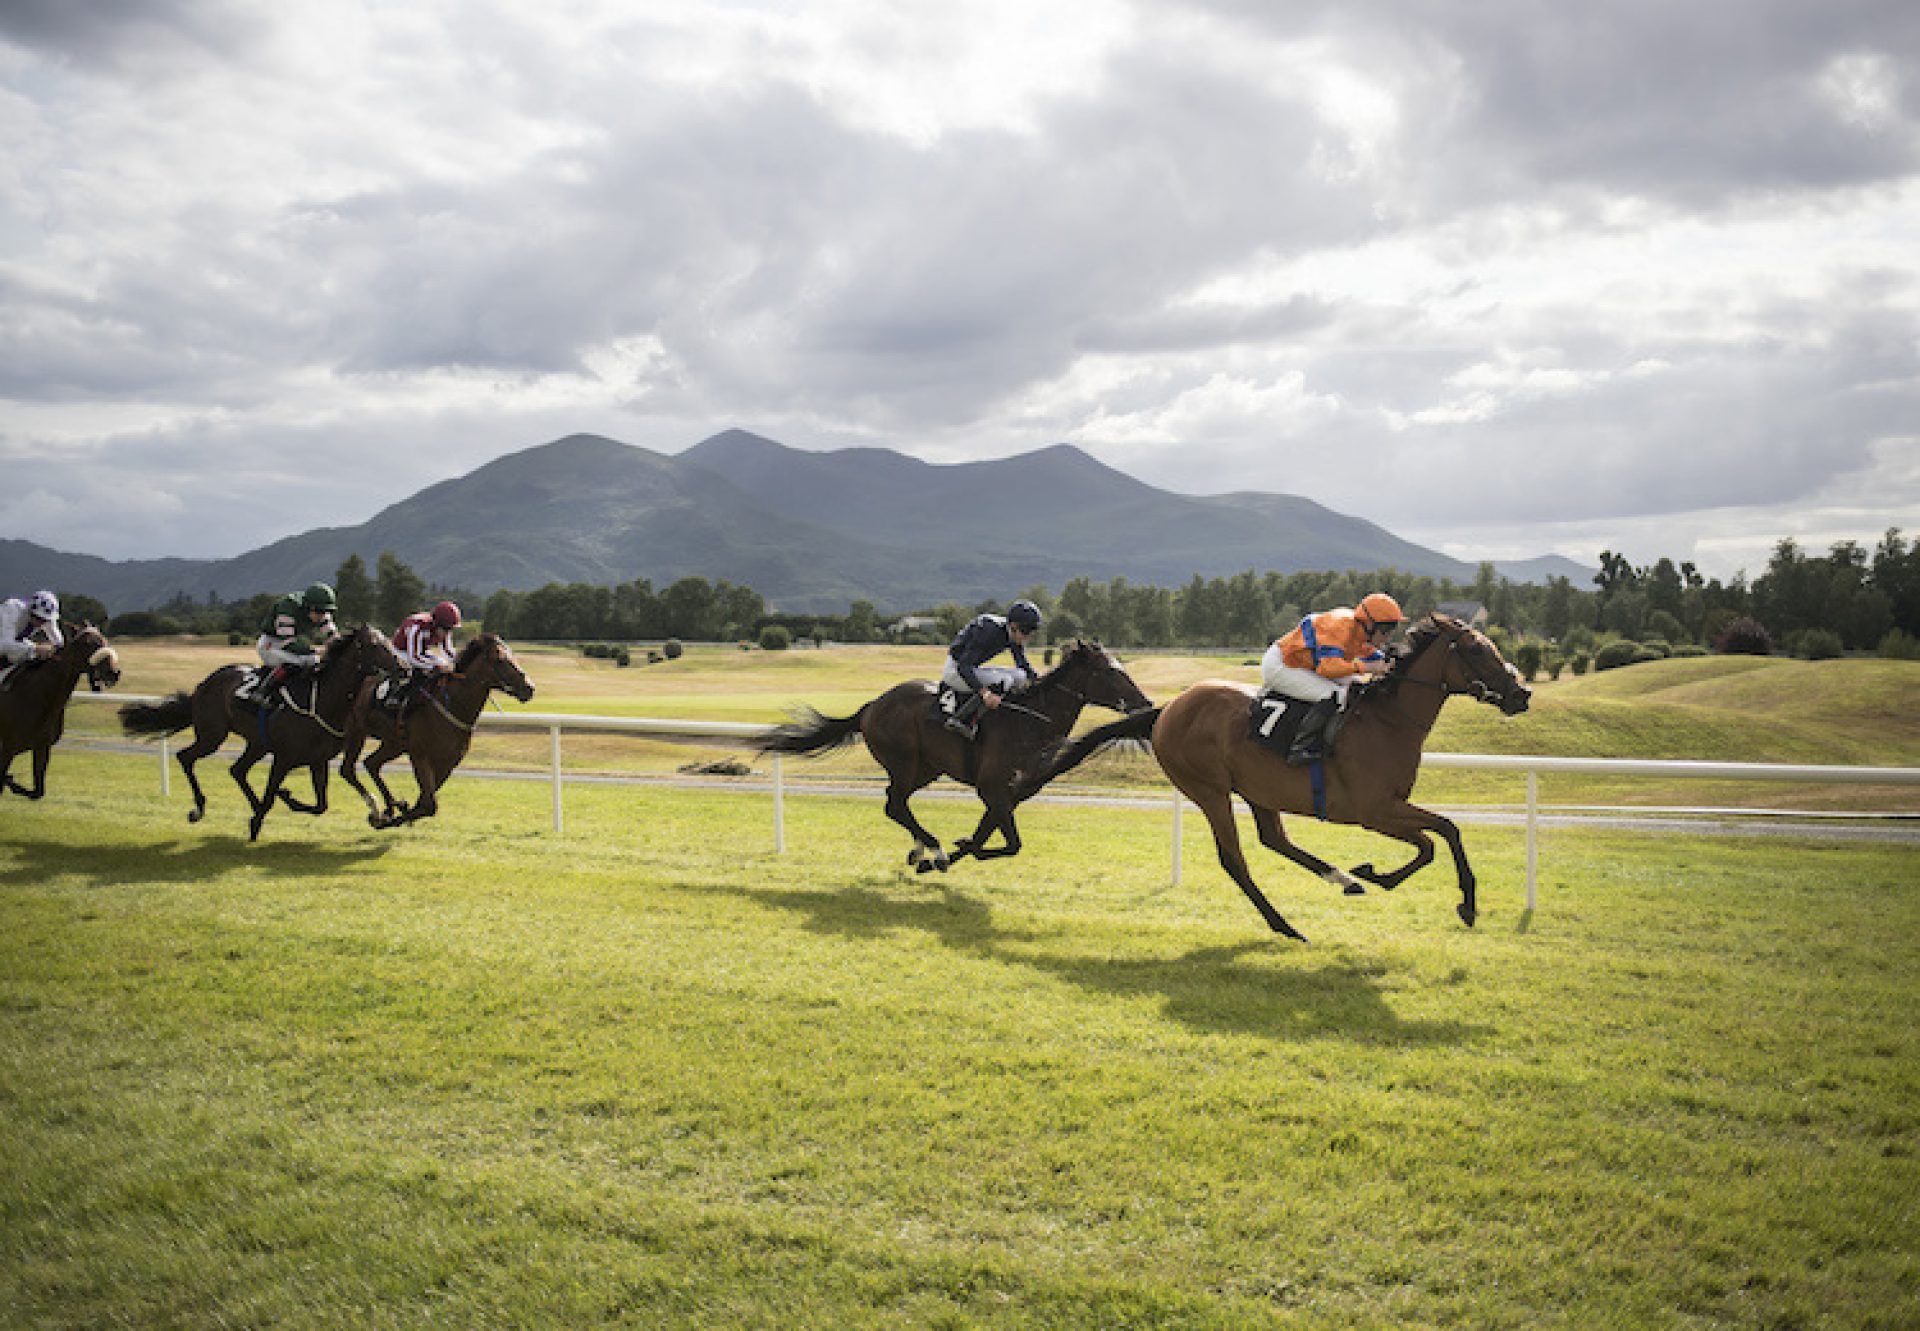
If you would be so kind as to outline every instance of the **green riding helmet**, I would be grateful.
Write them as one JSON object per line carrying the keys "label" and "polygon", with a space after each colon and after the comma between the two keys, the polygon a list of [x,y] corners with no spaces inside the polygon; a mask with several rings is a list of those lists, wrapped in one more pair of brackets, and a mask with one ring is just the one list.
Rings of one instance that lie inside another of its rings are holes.
{"label": "green riding helmet", "polygon": [[308,586],[302,595],[302,606],[310,612],[323,612],[331,614],[337,607],[335,592],[328,584],[317,582]]}

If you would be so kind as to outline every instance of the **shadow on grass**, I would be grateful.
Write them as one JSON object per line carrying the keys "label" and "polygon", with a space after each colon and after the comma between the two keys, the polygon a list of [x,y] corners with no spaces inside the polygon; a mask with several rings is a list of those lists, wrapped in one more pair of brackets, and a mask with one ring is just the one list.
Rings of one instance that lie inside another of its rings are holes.
{"label": "shadow on grass", "polygon": [[1159,1000],[1163,1014],[1195,1033],[1253,1035],[1289,1040],[1335,1038],[1376,1045],[1460,1044],[1485,1036],[1492,1028],[1463,1021],[1405,1021],[1394,1012],[1369,970],[1349,959],[1323,958],[1294,943],[1265,938],[1224,946],[1198,948],[1175,957],[1114,957],[1061,950],[1057,934],[998,927],[987,903],[942,883],[927,893],[905,896],[858,885],[824,891],[707,887],[699,890],[733,893],[802,916],[811,931],[876,941],[902,931],[923,933],[954,952],[1041,972],[1096,994]]}
{"label": "shadow on grass", "polygon": [[332,846],[301,842],[249,842],[241,835],[129,847],[75,845],[29,840],[17,842],[0,854],[0,888],[41,884],[55,877],[81,877],[94,886],[123,886],[135,883],[177,883],[213,879],[235,869],[278,871],[308,876],[337,872],[385,855],[395,843],[387,840],[358,845]]}

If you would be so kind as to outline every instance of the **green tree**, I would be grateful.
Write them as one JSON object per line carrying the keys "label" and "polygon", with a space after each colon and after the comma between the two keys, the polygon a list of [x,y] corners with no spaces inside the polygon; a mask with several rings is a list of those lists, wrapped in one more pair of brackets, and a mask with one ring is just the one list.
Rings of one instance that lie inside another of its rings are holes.
{"label": "green tree", "polygon": [[339,618],[349,623],[366,623],[373,619],[377,603],[375,586],[368,574],[363,558],[356,552],[345,559],[334,574],[334,586],[338,600]]}
{"label": "green tree", "polygon": [[377,560],[375,607],[380,622],[390,628],[395,627],[409,615],[421,609],[426,589],[425,580],[390,551],[382,551]]}

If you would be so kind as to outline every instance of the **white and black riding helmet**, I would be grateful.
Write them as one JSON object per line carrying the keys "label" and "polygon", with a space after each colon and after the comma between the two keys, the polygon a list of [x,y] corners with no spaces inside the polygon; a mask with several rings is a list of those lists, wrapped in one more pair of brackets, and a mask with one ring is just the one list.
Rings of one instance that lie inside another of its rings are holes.
{"label": "white and black riding helmet", "polygon": [[1041,613],[1036,605],[1028,600],[1023,599],[1015,601],[1009,608],[1006,617],[1009,626],[1028,633],[1038,631],[1042,621]]}
{"label": "white and black riding helmet", "polygon": [[60,613],[58,598],[53,591],[44,589],[34,592],[28,603],[29,614],[33,619],[49,622],[57,621]]}

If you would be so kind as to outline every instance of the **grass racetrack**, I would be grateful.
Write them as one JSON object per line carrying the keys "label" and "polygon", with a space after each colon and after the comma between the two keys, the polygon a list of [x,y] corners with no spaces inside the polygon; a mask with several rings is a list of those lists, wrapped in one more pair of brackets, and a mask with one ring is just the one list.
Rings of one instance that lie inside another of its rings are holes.
{"label": "grass racetrack", "polygon": [[[1521,918],[1522,834],[1467,828],[1481,883],[1481,927],[1461,928],[1446,857],[1395,893],[1348,899],[1256,848],[1255,873],[1313,947],[1275,940],[1216,866],[1200,819],[1187,821],[1185,884],[1169,888],[1164,812],[1031,807],[1020,858],[915,878],[875,798],[790,800],[787,854],[775,856],[762,797],[654,787],[570,787],[562,837],[537,786],[455,779],[440,819],[396,833],[374,833],[347,804],[321,822],[277,812],[252,847],[223,761],[208,764],[209,820],[189,828],[183,783],[163,802],[149,760],[62,749],[44,802],[0,801],[0,1322],[10,1327],[1913,1327],[1920,1300],[1920,915],[1912,846],[1552,831],[1535,919]],[[1304,843],[1347,864],[1396,850],[1365,833],[1295,824]],[[936,827],[950,838],[973,812],[935,808]]]}

